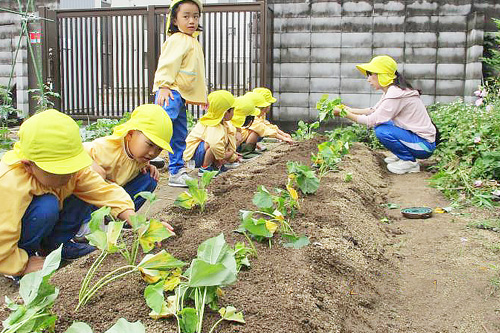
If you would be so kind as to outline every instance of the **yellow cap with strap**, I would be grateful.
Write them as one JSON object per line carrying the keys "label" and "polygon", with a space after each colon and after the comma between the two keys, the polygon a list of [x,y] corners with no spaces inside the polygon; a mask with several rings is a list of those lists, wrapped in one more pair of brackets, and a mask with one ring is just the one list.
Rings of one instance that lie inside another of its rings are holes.
{"label": "yellow cap with strap", "polygon": [[261,108],[271,105],[272,104],[268,102],[263,95],[260,94],[252,91],[248,92],[244,95],[244,96],[248,97],[252,99],[256,107]]}
{"label": "yellow cap with strap", "polygon": [[28,160],[34,162],[38,167],[47,172],[54,174],[71,174],[91,165],[92,161],[91,157],[86,153],[83,147],[78,126],[74,120],[68,116],[54,109],[50,109],[34,115],[25,121],[21,126],[18,134],[20,140],[15,143],[13,150],[6,152],[2,159],[3,162],[9,165],[16,163],[22,160]]}
{"label": "yellow cap with strap", "polygon": [[395,60],[389,56],[384,55],[374,57],[369,63],[360,64],[355,66],[362,74],[366,76],[366,72],[377,74],[379,83],[382,87],[386,87],[393,83],[393,82],[396,77],[395,73],[397,70],[397,64]]}
{"label": "yellow cap with strap", "polygon": [[271,90],[265,87],[258,87],[253,89],[253,92],[255,92],[262,95],[265,99],[267,102],[271,103],[271,104],[276,102],[278,100],[274,97],[273,96]]}
{"label": "yellow cap with strap", "polygon": [[[169,31],[172,19],[172,10],[174,6],[182,2],[190,1],[196,4],[198,7],[200,11],[200,16],[203,9],[203,5],[201,1],[199,0],[172,0],[169,7],[169,11],[167,17],[166,27],[167,35],[170,36],[171,32]],[[196,38],[199,34],[199,31],[196,31],[192,36]]]}
{"label": "yellow cap with strap", "polygon": [[139,130],[150,140],[159,147],[166,150],[171,153],[173,153],[170,143],[169,145],[172,135],[172,121],[163,108],[158,105],[152,104],[144,104],[139,106],[132,112],[130,120],[114,128],[113,132],[113,136],[120,137],[124,137],[130,130]]}
{"label": "yellow cap with strap", "polygon": [[219,90],[213,92],[208,95],[208,101],[209,105],[207,113],[201,118],[200,117],[200,121],[203,125],[210,126],[215,126],[221,123],[225,113],[227,110],[233,107],[235,100],[234,96],[228,91],[224,90]]}
{"label": "yellow cap with strap", "polygon": [[250,97],[246,96],[240,96],[235,99],[234,106],[234,114],[231,120],[232,124],[237,128],[241,128],[243,125],[247,116],[257,116],[260,114],[260,110],[256,108],[254,102]]}

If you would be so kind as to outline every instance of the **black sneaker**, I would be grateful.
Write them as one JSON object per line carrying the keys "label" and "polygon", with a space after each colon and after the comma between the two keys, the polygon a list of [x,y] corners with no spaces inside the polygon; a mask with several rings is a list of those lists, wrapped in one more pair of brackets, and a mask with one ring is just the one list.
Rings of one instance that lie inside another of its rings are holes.
{"label": "black sneaker", "polygon": [[149,163],[154,166],[160,169],[166,166],[166,161],[161,157],[157,157],[153,159],[149,161]]}
{"label": "black sneaker", "polygon": [[73,260],[79,258],[88,254],[96,250],[97,250],[97,248],[91,245],[84,243],[77,243],[70,241],[63,245],[61,256],[62,256],[62,259],[71,260]]}

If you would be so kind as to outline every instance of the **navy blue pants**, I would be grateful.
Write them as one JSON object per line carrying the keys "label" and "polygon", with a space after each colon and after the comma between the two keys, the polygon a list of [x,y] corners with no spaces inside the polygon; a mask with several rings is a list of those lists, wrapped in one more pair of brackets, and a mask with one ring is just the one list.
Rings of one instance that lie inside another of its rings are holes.
{"label": "navy blue pants", "polygon": [[[171,118],[173,129],[172,137],[170,143],[173,153],[169,153],[169,173],[173,175],[178,173],[180,169],[184,167],[183,153],[186,148],[186,138],[188,133],[187,128],[187,114],[185,101],[178,91],[172,90],[174,100],[169,99],[168,107],[166,104],[162,106],[170,118]],[[157,102],[159,91],[158,89],[155,96],[155,104]]]}
{"label": "navy blue pants", "polygon": [[[18,242],[18,247],[23,249],[31,256],[41,249],[51,251],[57,248],[60,244],[64,244],[74,237],[82,225],[90,220],[90,214],[98,208],[83,201],[76,196],[72,195],[65,199],[62,210],[59,212],[59,205],[57,197],[52,194],[45,194],[40,196],[34,196],[30,204],[24,214],[22,220],[21,238]],[[149,173],[141,173],[123,187],[132,198],[138,193],[142,191],[146,191],[153,192],[158,183],[151,177]],[[143,205],[145,201],[141,196],[134,200],[135,208],[137,210]]]}
{"label": "navy blue pants", "polygon": [[391,121],[375,126],[375,134],[379,141],[389,150],[400,159],[403,160],[415,161],[415,159],[426,159],[432,155],[436,147],[435,142],[431,143],[414,133],[394,125],[392,121]]}

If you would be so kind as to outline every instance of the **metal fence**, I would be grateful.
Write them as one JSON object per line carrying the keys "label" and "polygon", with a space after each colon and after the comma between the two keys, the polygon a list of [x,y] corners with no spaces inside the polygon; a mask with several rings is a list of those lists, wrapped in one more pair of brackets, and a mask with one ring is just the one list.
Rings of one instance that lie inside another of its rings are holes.
{"label": "metal fence", "polygon": [[[165,39],[167,5],[142,7],[94,9],[90,10],[62,10],[52,11],[42,7],[41,15],[55,22],[45,21],[42,25],[42,58],[45,80],[61,97],[56,103],[56,108],[77,119],[115,118],[133,110],[138,105],[152,101],[153,81],[162,44]],[[203,30],[199,40],[204,49],[207,82],[209,90],[227,89],[237,96],[257,86],[272,86],[272,14],[266,3],[262,1],[251,3],[205,5],[201,22]],[[199,108],[191,108],[195,117],[201,116]]]}

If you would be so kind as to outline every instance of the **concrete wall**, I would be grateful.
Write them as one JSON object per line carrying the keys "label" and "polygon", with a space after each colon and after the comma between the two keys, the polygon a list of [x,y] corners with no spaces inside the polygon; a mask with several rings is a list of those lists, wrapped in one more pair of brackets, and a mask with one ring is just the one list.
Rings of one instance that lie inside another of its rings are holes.
{"label": "concrete wall", "polygon": [[356,107],[366,107],[375,104],[381,93],[372,91],[365,78],[355,68],[355,64],[367,62],[375,55],[387,54],[395,58],[399,65],[398,70],[404,74],[414,86],[422,90],[424,103],[448,102],[460,97],[468,101],[473,101],[472,93],[481,82],[482,74],[481,60],[484,30],[496,31],[496,27],[491,21],[491,17],[500,17],[500,2],[493,0],[450,0],[428,1],[423,0],[389,1],[368,0],[334,1],[275,0],[270,4],[274,11],[274,91],[278,93],[279,102],[273,110],[273,117],[279,121],[291,121],[316,117],[316,102],[324,93],[341,97],[346,104]]}

